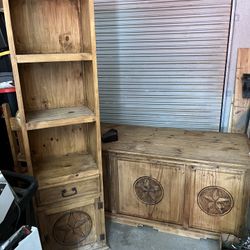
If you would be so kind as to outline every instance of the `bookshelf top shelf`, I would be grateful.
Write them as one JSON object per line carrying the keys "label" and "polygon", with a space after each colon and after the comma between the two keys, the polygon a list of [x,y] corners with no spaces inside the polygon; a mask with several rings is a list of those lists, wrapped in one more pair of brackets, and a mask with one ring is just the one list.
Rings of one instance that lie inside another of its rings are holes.
{"label": "bookshelf top shelf", "polygon": [[45,110],[35,111],[28,112],[26,115],[26,120],[27,120],[26,124],[27,130],[31,130],[47,128],[54,127],[70,125],[94,122],[95,120],[95,116],[93,112],[88,108],[84,106],[80,107],[62,108],[61,108]]}
{"label": "bookshelf top shelf", "polygon": [[92,54],[90,53],[56,53],[54,54],[34,54],[16,55],[17,64],[18,63],[34,63],[53,62],[61,62],[80,61],[91,61],[92,59]]}
{"label": "bookshelf top shelf", "polygon": [[[92,52],[92,37],[91,33],[94,32],[91,21],[91,12],[90,1],[82,0],[66,0],[60,1],[36,0],[28,1],[12,0],[10,1],[6,0],[5,4],[7,16],[11,19],[11,25],[13,33],[13,40],[15,47],[16,55],[22,55],[38,54],[77,53],[85,53]],[[31,58],[29,56],[28,61],[32,62],[41,58],[41,57],[33,59],[33,55]],[[28,58],[27,57],[22,57],[20,63]]]}

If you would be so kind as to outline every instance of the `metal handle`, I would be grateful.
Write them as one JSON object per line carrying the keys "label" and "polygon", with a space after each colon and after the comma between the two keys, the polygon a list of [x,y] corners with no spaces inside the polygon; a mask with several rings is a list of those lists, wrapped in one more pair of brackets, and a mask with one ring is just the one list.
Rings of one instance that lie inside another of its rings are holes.
{"label": "metal handle", "polygon": [[77,194],[77,190],[76,187],[74,187],[71,189],[72,193],[67,194],[67,190],[65,189],[64,188],[61,192],[62,197],[68,197],[73,196]]}

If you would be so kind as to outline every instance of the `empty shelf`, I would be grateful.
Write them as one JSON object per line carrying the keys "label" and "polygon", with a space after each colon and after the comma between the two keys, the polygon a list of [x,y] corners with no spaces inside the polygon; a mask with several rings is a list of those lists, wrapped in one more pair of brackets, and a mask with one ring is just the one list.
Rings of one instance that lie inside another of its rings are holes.
{"label": "empty shelf", "polygon": [[81,179],[82,178],[90,178],[99,175],[99,171],[95,161],[91,154],[89,154],[82,152],[84,153],[74,153],[62,156],[56,157],[47,157],[45,160],[36,162],[34,164],[34,174],[38,181],[40,189],[49,187],[59,183],[63,183],[71,179],[72,177]]}
{"label": "empty shelf", "polygon": [[70,108],[61,108],[38,111],[27,112],[26,116],[27,122],[26,124],[27,130],[31,130],[47,128],[54,127],[70,125],[94,122],[95,120],[95,115],[90,109],[86,107],[72,107]]}
{"label": "empty shelf", "polygon": [[91,61],[92,59],[92,54],[90,53],[66,53],[62,54],[32,54],[20,55],[16,55],[17,64],[18,63],[33,63],[52,62],[58,62],[77,61]]}

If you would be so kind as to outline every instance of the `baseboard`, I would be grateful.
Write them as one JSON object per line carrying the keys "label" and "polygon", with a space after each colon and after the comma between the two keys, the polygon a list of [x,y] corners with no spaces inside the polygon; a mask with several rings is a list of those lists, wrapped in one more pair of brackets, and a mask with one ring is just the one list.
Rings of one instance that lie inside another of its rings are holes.
{"label": "baseboard", "polygon": [[213,239],[218,240],[220,239],[220,235],[221,234],[212,232],[194,229],[190,228],[186,229],[181,226],[176,225],[172,224],[154,221],[149,220],[141,218],[124,215],[120,215],[109,213],[106,212],[106,217],[110,219],[112,221],[120,224],[124,224],[137,227],[147,226],[152,228],[161,232],[187,237],[195,239]]}

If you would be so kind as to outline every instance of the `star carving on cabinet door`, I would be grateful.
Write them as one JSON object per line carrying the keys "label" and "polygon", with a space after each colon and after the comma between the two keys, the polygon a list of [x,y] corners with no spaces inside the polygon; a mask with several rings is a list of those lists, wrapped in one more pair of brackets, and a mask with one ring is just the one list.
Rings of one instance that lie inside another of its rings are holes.
{"label": "star carving on cabinet door", "polygon": [[148,176],[144,176],[139,178],[134,182],[134,190],[137,197],[140,201],[148,205],[154,205],[158,203],[162,200],[164,192],[163,188],[159,181],[151,177]]}
{"label": "star carving on cabinet door", "polygon": [[92,228],[92,221],[90,217],[87,213],[79,211],[71,211],[59,217],[55,223],[53,229],[53,236],[57,243],[68,246],[74,245],[78,244],[87,238],[87,237],[90,233]]}
{"label": "star carving on cabinet door", "polygon": [[230,212],[234,205],[233,197],[232,196],[228,191],[221,187],[215,186],[209,186],[204,188],[199,192],[197,201],[199,206],[201,210],[209,215],[216,216],[222,216]]}

